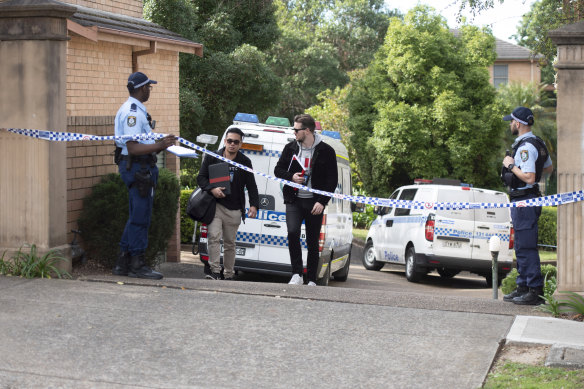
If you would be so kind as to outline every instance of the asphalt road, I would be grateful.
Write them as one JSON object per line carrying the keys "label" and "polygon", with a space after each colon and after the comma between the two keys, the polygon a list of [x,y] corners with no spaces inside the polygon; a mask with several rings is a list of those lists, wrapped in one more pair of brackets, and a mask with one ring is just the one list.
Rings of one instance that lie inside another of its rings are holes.
{"label": "asphalt road", "polygon": [[[435,272],[431,273],[420,283],[411,283],[406,280],[403,266],[387,264],[379,271],[370,271],[365,269],[362,264],[363,248],[354,243],[351,255],[351,265],[348,280],[344,282],[330,280],[329,287],[350,288],[431,294],[438,294],[448,296],[457,296],[474,297],[492,299],[492,289],[487,287],[484,277],[480,277],[467,272],[463,272],[451,279],[444,279]],[[182,251],[181,256],[183,263],[179,264],[161,264],[161,270],[167,277],[184,278],[204,278],[203,266],[198,257],[187,251]],[[288,283],[289,277],[240,272],[237,280],[257,282]],[[501,299],[501,292],[499,291],[497,296]],[[184,269],[184,274],[181,275],[180,269]]]}

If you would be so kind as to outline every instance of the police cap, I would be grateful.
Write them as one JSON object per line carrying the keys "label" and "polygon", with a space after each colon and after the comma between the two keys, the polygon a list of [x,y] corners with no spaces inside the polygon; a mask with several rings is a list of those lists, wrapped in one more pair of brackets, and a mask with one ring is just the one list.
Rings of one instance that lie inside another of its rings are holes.
{"label": "police cap", "polygon": [[514,109],[512,113],[503,117],[503,121],[509,121],[514,120],[522,124],[531,126],[534,122],[534,116],[532,111],[528,108],[520,106]]}
{"label": "police cap", "polygon": [[129,76],[128,81],[127,87],[130,88],[137,89],[145,85],[150,84],[157,84],[157,81],[153,80],[150,80],[144,73],[140,72],[136,72],[134,73],[133,73]]}

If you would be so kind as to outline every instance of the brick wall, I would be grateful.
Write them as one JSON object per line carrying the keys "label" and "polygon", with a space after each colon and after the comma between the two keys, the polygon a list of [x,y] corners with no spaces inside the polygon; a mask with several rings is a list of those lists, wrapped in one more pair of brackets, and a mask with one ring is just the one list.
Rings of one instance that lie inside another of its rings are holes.
{"label": "brick wall", "polygon": [[[528,61],[496,61],[495,65],[508,65],[508,83],[520,83],[525,84],[532,82],[539,84],[541,81],[541,70],[536,61],[532,63]],[[489,67],[490,78],[490,82],[493,83],[493,66]]]}
{"label": "brick wall", "polygon": [[60,0],[62,2],[94,9],[138,18],[142,18],[143,10],[143,0]]}
{"label": "brick wall", "polygon": [[[132,47],[124,44],[100,41],[95,43],[78,36],[71,36],[67,50],[67,114],[69,131],[100,135],[114,135],[114,127],[113,120],[118,109],[128,97],[126,86],[128,76],[132,71]],[[117,171],[112,159],[113,142],[71,142],[67,147],[68,217],[68,231],[77,228],[76,221],[82,208],[82,199],[100,179],[102,175]],[[158,82],[153,88],[150,100],[145,103],[148,111],[157,122],[155,132],[179,135],[179,92],[178,88],[179,74],[178,52],[159,50],[156,54],[140,56],[138,60],[139,69]],[[176,232],[172,238],[167,251],[167,261],[178,261],[180,257],[179,217],[177,217]],[[179,165],[176,157],[166,154],[166,168],[178,174]],[[70,232],[69,240],[73,239]]]}

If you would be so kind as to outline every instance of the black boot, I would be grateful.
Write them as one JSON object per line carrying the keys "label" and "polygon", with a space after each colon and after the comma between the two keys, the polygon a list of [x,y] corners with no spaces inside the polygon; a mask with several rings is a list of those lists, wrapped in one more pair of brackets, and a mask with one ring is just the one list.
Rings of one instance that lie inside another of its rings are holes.
{"label": "black boot", "polygon": [[129,253],[125,251],[120,251],[118,258],[112,270],[112,274],[115,275],[122,276],[126,276],[128,275],[129,261]]}
{"label": "black boot", "polygon": [[543,287],[537,287],[535,288],[529,288],[529,292],[521,296],[517,297],[512,300],[513,304],[524,305],[537,305],[544,304],[545,300],[539,296],[543,296]]}
{"label": "black boot", "polygon": [[527,286],[518,286],[515,290],[510,293],[506,295],[504,295],[503,300],[507,302],[512,302],[515,297],[519,297],[525,294],[530,290]]}
{"label": "black boot", "polygon": [[158,280],[163,278],[163,275],[161,273],[154,271],[147,266],[146,267],[145,261],[143,255],[137,255],[130,258],[130,264],[128,274],[129,277],[137,278],[154,279]]}

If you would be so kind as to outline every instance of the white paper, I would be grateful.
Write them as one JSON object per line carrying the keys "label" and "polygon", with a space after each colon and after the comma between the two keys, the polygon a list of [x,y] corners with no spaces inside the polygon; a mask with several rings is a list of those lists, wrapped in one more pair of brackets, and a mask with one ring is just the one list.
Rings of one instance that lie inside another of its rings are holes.
{"label": "white paper", "polygon": [[166,149],[167,151],[172,153],[180,157],[195,158],[199,156],[194,149],[187,148],[180,146],[172,145]]}

